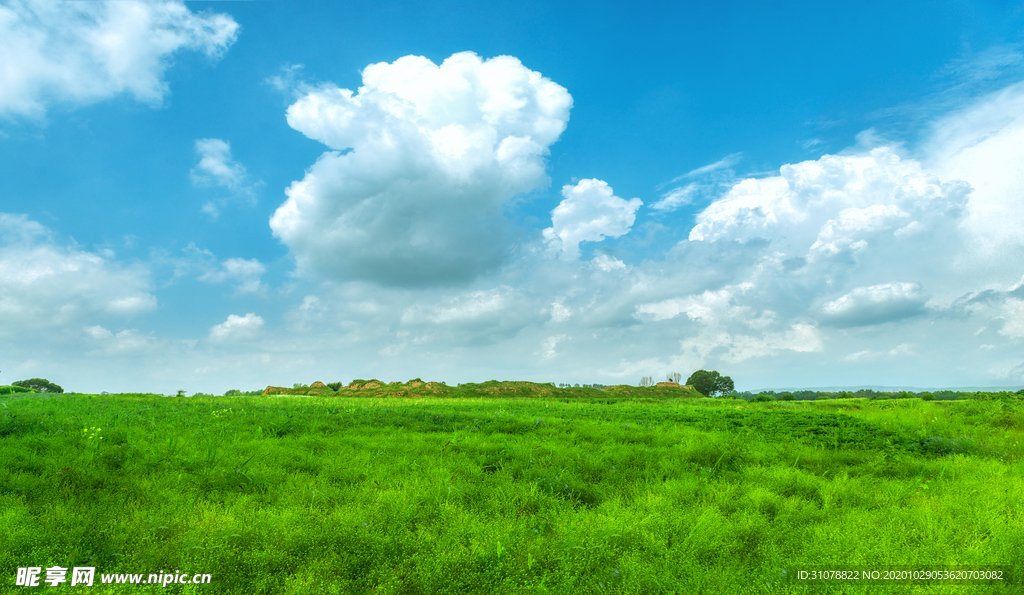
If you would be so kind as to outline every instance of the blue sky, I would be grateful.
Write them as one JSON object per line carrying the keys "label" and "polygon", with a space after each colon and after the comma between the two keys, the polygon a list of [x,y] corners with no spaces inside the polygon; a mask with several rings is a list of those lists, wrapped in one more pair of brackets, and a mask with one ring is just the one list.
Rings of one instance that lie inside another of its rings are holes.
{"label": "blue sky", "polygon": [[499,379],[615,384],[707,367],[733,376],[739,389],[823,386],[1022,386],[1024,376],[1024,9],[1003,2],[801,3],[694,3],[668,7],[602,3],[0,2],[0,271],[0,384],[38,375],[78,391],[209,391],[359,378],[444,380],[450,383]]}

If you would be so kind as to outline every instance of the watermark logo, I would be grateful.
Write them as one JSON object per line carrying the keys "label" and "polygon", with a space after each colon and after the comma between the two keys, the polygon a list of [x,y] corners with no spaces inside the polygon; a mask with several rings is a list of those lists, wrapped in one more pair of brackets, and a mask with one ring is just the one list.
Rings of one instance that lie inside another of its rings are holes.
{"label": "watermark logo", "polygon": [[[53,587],[70,582],[70,586],[83,585],[92,587],[96,576],[95,567],[72,567],[70,581],[68,577],[68,568],[54,566],[49,568],[35,567],[17,567],[15,586],[36,587],[42,586],[41,582],[46,583]],[[179,571],[168,573],[162,571],[158,574],[100,574],[100,584],[155,584],[165,587],[169,584],[210,584],[212,575],[203,573],[191,574],[184,574]],[[45,569],[45,578],[42,577]]]}
{"label": "watermark logo", "polygon": [[[18,567],[16,575],[16,586],[26,586],[31,587],[40,586],[40,578],[43,571],[43,567]],[[71,586],[81,585],[92,586],[94,581],[95,567],[72,567],[70,581]],[[54,587],[60,584],[68,582],[68,568],[53,566],[45,569],[46,574],[44,581]]]}

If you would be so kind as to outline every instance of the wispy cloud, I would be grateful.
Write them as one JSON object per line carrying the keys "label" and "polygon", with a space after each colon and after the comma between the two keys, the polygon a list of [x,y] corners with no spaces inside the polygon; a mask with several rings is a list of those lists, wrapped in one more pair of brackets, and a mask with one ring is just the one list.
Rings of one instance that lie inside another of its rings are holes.
{"label": "wispy cloud", "polygon": [[214,186],[226,189],[231,193],[229,198],[220,198],[206,202],[201,209],[215,219],[230,200],[238,201],[249,206],[256,205],[256,190],[263,185],[262,181],[250,182],[246,168],[232,157],[230,143],[221,139],[208,138],[195,141],[195,151],[199,159],[198,164],[189,172],[192,183],[198,186]]}
{"label": "wispy cloud", "polygon": [[688,182],[675,187],[663,193],[661,199],[650,206],[652,210],[663,213],[671,212],[683,206],[695,203],[702,199],[712,198],[735,180],[735,173],[731,168],[742,160],[742,153],[733,153],[716,162],[699,167],[658,186],[659,190],[663,188],[684,181]]}

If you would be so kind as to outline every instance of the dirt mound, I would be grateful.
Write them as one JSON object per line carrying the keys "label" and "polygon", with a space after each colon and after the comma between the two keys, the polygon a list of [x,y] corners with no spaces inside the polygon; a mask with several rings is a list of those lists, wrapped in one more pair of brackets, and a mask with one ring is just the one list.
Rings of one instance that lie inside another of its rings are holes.
{"label": "dirt mound", "polygon": [[675,382],[659,382],[654,386],[659,387],[672,387],[676,388],[680,387],[679,383]]}
{"label": "dirt mound", "polygon": [[326,388],[326,385],[320,381],[316,381],[310,385],[309,384],[309,388]]}
{"label": "dirt mound", "polygon": [[[413,388],[417,388],[424,385],[425,383],[424,384],[421,380],[415,379],[414,380],[410,380],[407,384],[408,387]],[[429,385],[430,384],[437,384],[435,383],[428,383],[428,387]]]}
{"label": "dirt mound", "polygon": [[375,380],[371,380],[360,387],[362,389],[369,389],[378,388],[384,385],[379,381]]}

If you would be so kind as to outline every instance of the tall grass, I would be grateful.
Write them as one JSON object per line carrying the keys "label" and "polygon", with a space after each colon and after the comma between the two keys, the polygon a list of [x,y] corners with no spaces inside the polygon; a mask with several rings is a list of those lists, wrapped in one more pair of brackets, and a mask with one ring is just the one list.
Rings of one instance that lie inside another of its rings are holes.
{"label": "tall grass", "polygon": [[[419,398],[263,397],[176,398],[31,394],[0,397],[0,566],[12,591],[16,567],[95,566],[98,573],[179,571],[212,573],[212,585],[167,587],[182,592],[295,593],[1020,593],[1024,543],[1024,484],[1019,465],[1024,411],[1014,402],[867,401],[861,400],[754,403],[700,399]],[[902,566],[974,568],[1002,566],[1014,584],[899,583],[890,585],[806,582],[795,578],[801,569],[853,566],[864,569]],[[149,592],[157,587],[94,586],[89,593]]]}

